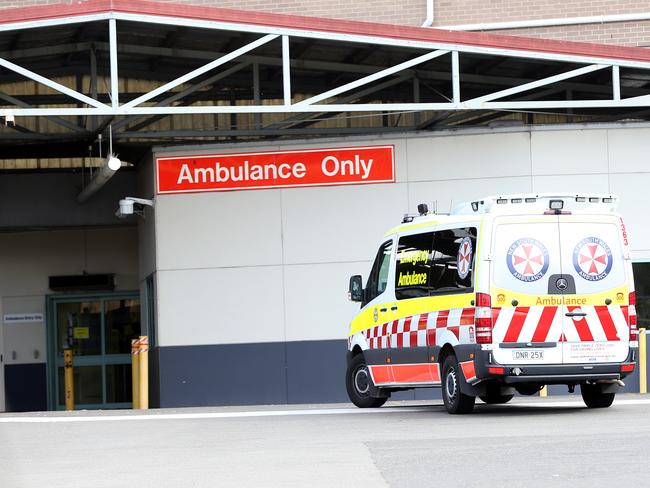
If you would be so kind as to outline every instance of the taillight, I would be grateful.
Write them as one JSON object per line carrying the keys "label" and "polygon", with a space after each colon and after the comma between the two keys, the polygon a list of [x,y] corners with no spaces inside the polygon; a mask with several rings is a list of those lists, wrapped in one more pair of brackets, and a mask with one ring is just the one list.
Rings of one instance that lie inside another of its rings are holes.
{"label": "taillight", "polygon": [[638,341],[637,315],[636,312],[636,299],[635,292],[631,292],[629,295],[628,318],[629,332],[629,339],[632,343],[632,341]]}
{"label": "taillight", "polygon": [[491,298],[489,294],[477,293],[476,296],[475,321],[476,337],[476,342],[479,344],[492,344],[492,319]]}

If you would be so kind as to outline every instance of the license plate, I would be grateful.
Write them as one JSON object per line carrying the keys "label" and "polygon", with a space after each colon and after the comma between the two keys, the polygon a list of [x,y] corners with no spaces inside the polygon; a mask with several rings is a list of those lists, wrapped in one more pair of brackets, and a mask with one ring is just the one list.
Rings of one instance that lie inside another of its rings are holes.
{"label": "license plate", "polygon": [[512,359],[515,361],[540,361],[544,360],[544,350],[524,350],[522,351],[512,351]]}

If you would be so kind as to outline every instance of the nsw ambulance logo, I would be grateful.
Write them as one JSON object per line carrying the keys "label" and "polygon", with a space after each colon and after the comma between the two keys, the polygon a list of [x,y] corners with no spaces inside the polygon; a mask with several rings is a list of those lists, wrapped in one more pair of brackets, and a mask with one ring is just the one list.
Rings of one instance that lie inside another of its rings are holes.
{"label": "nsw ambulance logo", "polygon": [[472,243],[470,237],[466,237],[461,241],[457,255],[457,272],[460,279],[465,279],[470,271],[470,267],[472,256]]}
{"label": "nsw ambulance logo", "polygon": [[508,267],[512,275],[519,280],[526,282],[533,282],[542,278],[548,269],[549,265],[549,257],[547,249],[542,243],[535,239],[531,238],[520,238],[511,244],[507,252],[506,257]]}
{"label": "nsw ambulance logo", "polygon": [[609,247],[602,239],[595,237],[587,237],[579,242],[574,249],[573,256],[573,261],[574,267],[579,276],[588,281],[598,281],[603,279],[608,275],[611,270],[613,261],[611,251]]}

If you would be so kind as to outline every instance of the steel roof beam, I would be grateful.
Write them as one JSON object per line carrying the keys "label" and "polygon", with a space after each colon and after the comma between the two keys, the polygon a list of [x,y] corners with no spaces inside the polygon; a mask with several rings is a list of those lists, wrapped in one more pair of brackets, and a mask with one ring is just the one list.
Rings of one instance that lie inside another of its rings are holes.
{"label": "steel roof beam", "polygon": [[107,108],[107,106],[85,95],[47,78],[2,58],[0,58],[0,66],[17,73],[25,77],[42,84],[56,91],[63,93],[84,103],[100,109]]}
{"label": "steel roof beam", "polygon": [[[175,102],[185,98],[205,88],[215,84],[216,82],[233,74],[251,65],[251,62],[243,62],[228,69],[220,73],[214,75],[194,85],[159,102],[154,106],[168,106]],[[142,116],[132,116],[117,122],[113,125],[113,129],[116,130],[135,122],[143,118]],[[145,127],[158,120],[166,115],[152,117],[138,124],[138,128]]]}
{"label": "steel roof beam", "polygon": [[[60,118],[52,116],[48,116],[47,119],[56,124],[71,130],[75,132],[80,132],[85,133],[87,132],[84,128],[80,127],[73,123],[65,119]],[[0,99],[19,107],[28,108],[33,108],[33,106],[17,98],[2,92],[0,92]]]}
{"label": "steel roof beam", "polygon": [[184,75],[164,85],[121,106],[121,110],[127,110],[143,103],[157,96],[199,76],[213,69],[237,58],[243,54],[269,42],[277,38],[277,35],[270,34],[256,40],[238,49]]}
{"label": "steel roof beam", "polygon": [[503,90],[497,92],[472,99],[467,101],[467,103],[477,103],[488,102],[526,91],[532,90],[540,87],[545,86],[562,81],[566,79],[572,78],[610,67],[606,65],[590,65],[553,76]]}
{"label": "steel roof beam", "polygon": [[433,51],[407,61],[362,78],[301,101],[293,105],[300,106],[312,105],[318,102],[373,82],[385,77],[395,74],[399,72],[439,57],[449,53],[449,51]]}

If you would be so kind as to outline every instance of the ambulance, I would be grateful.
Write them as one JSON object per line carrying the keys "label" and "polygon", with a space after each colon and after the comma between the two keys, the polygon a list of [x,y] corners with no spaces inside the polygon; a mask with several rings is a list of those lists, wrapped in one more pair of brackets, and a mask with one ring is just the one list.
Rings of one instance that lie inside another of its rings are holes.
{"label": "ambulance", "polygon": [[534,395],[546,385],[566,385],[572,394],[577,385],[588,408],[610,407],[626,376],[633,373],[638,352],[638,338],[634,289],[628,237],[623,219],[616,211],[618,198],[612,195],[588,194],[524,194],[487,197],[462,204],[446,215],[430,213],[424,203],[418,206],[419,215],[406,215],[401,224],[387,233],[380,244],[364,288],[361,275],[350,277],[349,298],[359,305],[349,326],[346,383],[349,398],[357,407],[381,407],[394,391],[425,387],[441,387],[445,408],[452,414],[472,412],[477,397],[489,405],[509,402],[515,394]]}

